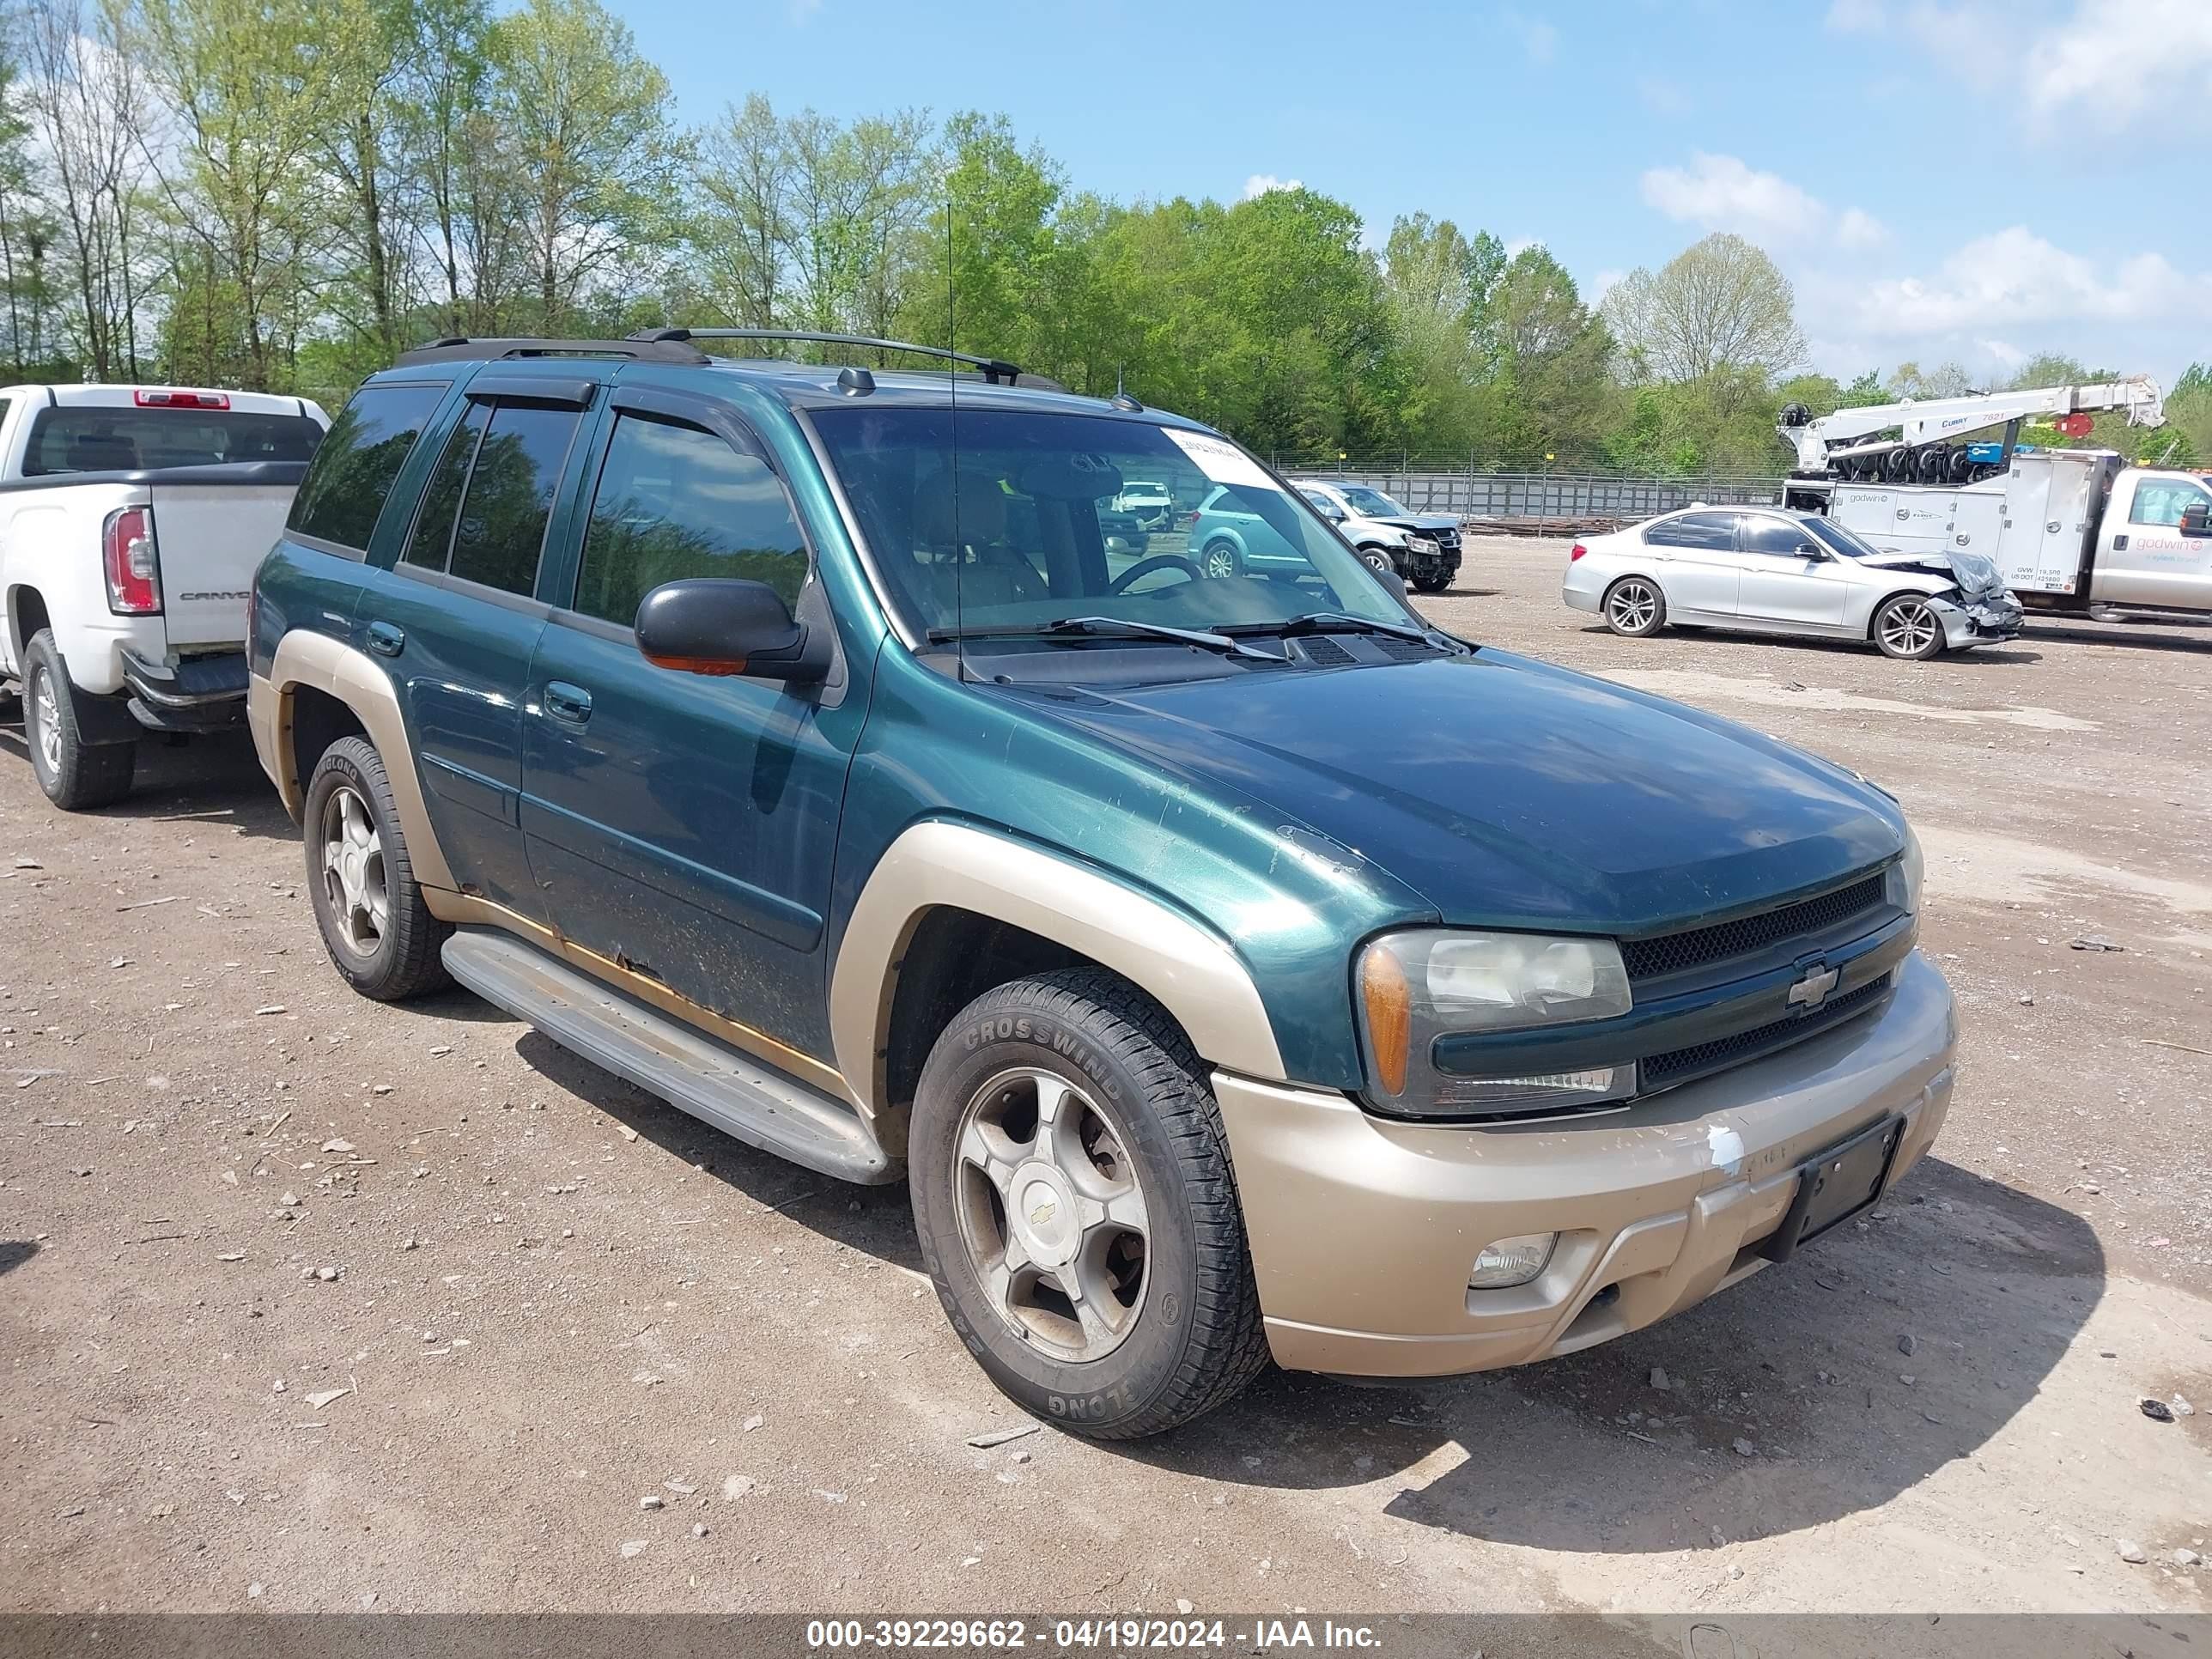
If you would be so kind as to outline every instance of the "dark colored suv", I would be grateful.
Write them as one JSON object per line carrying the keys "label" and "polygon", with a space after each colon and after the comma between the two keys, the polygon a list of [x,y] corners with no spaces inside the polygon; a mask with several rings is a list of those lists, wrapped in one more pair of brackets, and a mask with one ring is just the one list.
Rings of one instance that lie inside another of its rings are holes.
{"label": "dark colored suv", "polygon": [[[567,1045],[752,1146],[857,1182],[904,1179],[939,1300],[980,1364],[1022,1406],[1088,1434],[1127,1437],[1172,1427],[1229,1397],[1263,1364],[1404,1376],[1483,1370],[1576,1349],[1641,1327],[1739,1279],[1872,1203],[1930,1144],[1949,1103],[1955,1036],[1950,993],[1916,948],[1920,858],[1894,800],[1850,773],[1706,715],[1435,630],[1282,480],[1218,434],[1133,404],[1076,397],[988,359],[926,374],[711,359],[675,331],[625,342],[441,341],[364,384],[334,428],[255,587],[250,715],[263,763],[303,828],[313,909],[333,963],[365,995],[397,1000],[456,979]],[[1193,501],[1225,492],[1279,547],[1267,573],[1207,573],[1170,532],[1138,548],[1112,532],[1112,500],[1133,479]]]}

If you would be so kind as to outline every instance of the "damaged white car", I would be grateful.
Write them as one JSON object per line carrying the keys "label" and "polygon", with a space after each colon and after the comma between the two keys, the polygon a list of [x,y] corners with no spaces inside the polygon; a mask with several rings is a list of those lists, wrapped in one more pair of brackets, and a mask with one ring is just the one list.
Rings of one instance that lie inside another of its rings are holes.
{"label": "damaged white car", "polygon": [[2023,614],[1992,561],[1974,554],[1889,553],[1819,515],[1771,509],[1692,507],[1574,543],[1563,579],[1562,597],[1570,607],[1601,616],[1615,633],[1638,638],[1673,624],[1870,641],[1890,657],[1925,660],[1944,650],[2014,639]]}

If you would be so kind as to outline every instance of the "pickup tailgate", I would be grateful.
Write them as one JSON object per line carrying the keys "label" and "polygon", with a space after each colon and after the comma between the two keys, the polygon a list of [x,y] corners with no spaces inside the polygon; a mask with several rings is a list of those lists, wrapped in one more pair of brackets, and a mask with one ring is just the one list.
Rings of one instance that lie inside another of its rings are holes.
{"label": "pickup tailgate", "polygon": [[174,481],[161,478],[148,485],[153,511],[168,643],[173,649],[240,645],[246,637],[247,606],[255,571],[264,556],[279,538],[297,487],[296,482]]}

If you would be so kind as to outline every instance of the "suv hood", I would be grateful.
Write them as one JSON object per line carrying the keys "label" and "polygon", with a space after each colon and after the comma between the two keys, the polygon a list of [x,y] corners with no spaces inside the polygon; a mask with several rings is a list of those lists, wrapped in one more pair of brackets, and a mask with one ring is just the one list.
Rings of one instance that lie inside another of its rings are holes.
{"label": "suv hood", "polygon": [[1316,833],[1351,852],[1349,879],[1368,866],[1420,895],[1443,921],[1470,924],[1558,926],[1572,932],[1650,932],[1810,890],[1894,857],[1903,847],[1903,820],[1893,801],[1852,775],[1751,731],[1678,704],[1509,654],[1484,650],[1471,657],[1328,670],[1303,668],[1121,690],[1007,690],[1041,714],[1121,751],[1143,766],[1289,832]]}
{"label": "suv hood", "polygon": [[1992,599],[2007,592],[2006,585],[1995,562],[1984,556],[1965,552],[1889,552],[1861,557],[1862,566],[1891,569],[1905,569],[1941,578],[1956,584],[1968,599]]}
{"label": "suv hood", "polygon": [[1459,518],[1446,514],[1405,514],[1377,517],[1362,516],[1358,522],[1380,525],[1420,532],[1432,532],[1443,530],[1456,530],[1460,525]]}

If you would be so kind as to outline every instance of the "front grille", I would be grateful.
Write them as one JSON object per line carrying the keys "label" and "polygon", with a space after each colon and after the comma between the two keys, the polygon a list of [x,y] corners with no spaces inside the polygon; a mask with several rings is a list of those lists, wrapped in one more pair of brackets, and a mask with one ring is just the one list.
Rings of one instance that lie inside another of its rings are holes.
{"label": "front grille", "polygon": [[1749,1060],[1825,1030],[1879,1001],[1890,990],[1890,975],[1886,975],[1825,1003],[1820,1008],[1724,1037],[1645,1059],[1641,1063],[1639,1092],[1648,1093],[1701,1073]]}
{"label": "front grille", "polygon": [[1714,925],[1650,939],[1623,940],[1620,946],[1626,970],[1632,982],[1670,975],[1712,963],[1749,955],[1789,939],[1823,934],[1881,906],[1885,895],[1886,878],[1880,872],[1842,888],[1779,908]]}

